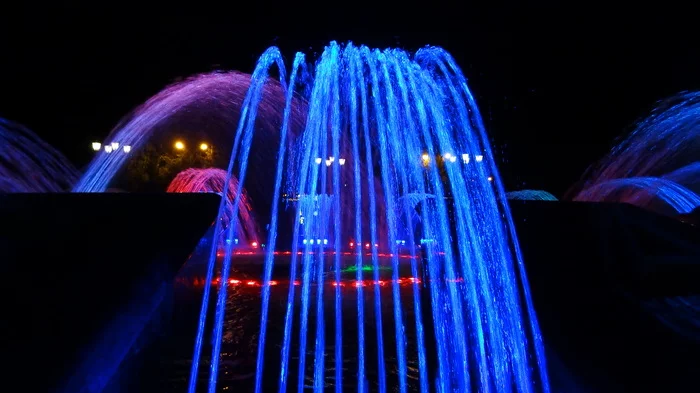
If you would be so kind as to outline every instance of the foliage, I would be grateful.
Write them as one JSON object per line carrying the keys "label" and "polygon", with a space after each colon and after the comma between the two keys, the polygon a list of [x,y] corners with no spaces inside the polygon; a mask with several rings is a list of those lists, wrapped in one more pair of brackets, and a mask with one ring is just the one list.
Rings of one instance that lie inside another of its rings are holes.
{"label": "foliage", "polygon": [[181,151],[155,144],[148,144],[143,148],[132,158],[127,166],[125,179],[128,191],[141,192],[164,191],[175,176],[180,172],[188,168],[208,168],[214,166],[216,159],[216,151],[210,147],[203,151],[199,149],[186,149]]}

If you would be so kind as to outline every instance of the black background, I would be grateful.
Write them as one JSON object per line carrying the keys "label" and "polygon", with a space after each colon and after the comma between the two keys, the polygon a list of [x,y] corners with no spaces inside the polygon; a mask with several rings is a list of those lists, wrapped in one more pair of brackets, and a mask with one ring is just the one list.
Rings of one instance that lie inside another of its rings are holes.
{"label": "black background", "polygon": [[325,2],[236,2],[218,3],[199,1],[187,3],[64,2],[4,4],[0,32],[0,116],[27,125],[81,166],[91,158],[90,141],[103,138],[124,114],[177,78],[217,69],[237,69],[251,73],[257,57],[269,46],[278,45],[289,61],[297,50],[312,56],[331,40],[346,41],[377,47],[400,47],[412,51],[428,44],[442,46],[454,55],[468,77],[486,120],[508,189],[537,188],[560,194],[596,159],[658,100],[680,91],[700,88],[700,59],[691,6],[664,2],[642,10],[639,5],[556,2],[463,2],[443,3],[432,1],[393,3]]}

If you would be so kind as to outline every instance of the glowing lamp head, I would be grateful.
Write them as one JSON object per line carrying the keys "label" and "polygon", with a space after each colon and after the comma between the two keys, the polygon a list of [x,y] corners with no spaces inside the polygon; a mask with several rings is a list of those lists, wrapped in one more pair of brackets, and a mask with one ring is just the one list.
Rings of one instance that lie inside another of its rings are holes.
{"label": "glowing lamp head", "polygon": [[201,149],[199,150],[205,151],[209,149],[209,148],[208,144],[204,143],[201,143],[199,147]]}
{"label": "glowing lamp head", "polygon": [[322,158],[316,158],[315,161],[316,164],[321,164],[322,160],[323,162]]}
{"label": "glowing lamp head", "polygon": [[338,161],[339,165],[345,165],[346,159],[342,158],[341,157]]}
{"label": "glowing lamp head", "polygon": [[490,182],[494,181],[493,180],[493,177],[491,176],[490,176],[486,179]]}
{"label": "glowing lamp head", "polygon": [[258,243],[256,242],[252,242],[251,245],[253,248],[257,248],[258,247]]}
{"label": "glowing lamp head", "polygon": [[100,151],[101,149],[101,143],[97,142],[93,142],[92,145],[92,149],[95,151]]}
{"label": "glowing lamp head", "polygon": [[111,145],[106,145],[105,144],[104,149],[106,153],[111,153],[113,150]]}
{"label": "glowing lamp head", "polygon": [[184,150],[185,148],[185,144],[181,141],[176,141],[174,145],[175,149],[180,150]]}
{"label": "glowing lamp head", "polygon": [[109,145],[111,145],[113,151],[117,150],[119,147],[119,143],[117,142],[113,142]]}
{"label": "glowing lamp head", "polygon": [[423,165],[426,166],[430,163],[430,156],[426,153],[421,156]]}
{"label": "glowing lamp head", "polygon": [[129,153],[131,150],[131,146],[127,145],[123,146],[123,149],[124,153]]}

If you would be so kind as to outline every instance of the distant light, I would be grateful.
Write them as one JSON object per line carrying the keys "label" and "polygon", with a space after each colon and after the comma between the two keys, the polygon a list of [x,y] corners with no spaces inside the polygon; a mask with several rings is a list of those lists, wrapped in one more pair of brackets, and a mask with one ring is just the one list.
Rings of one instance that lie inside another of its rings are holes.
{"label": "distant light", "polygon": [[256,242],[252,242],[251,245],[253,248],[257,248],[258,247],[258,243]]}
{"label": "distant light", "polygon": [[327,245],[328,244],[328,240],[326,239],[324,239],[323,242],[324,245]]}
{"label": "distant light", "polygon": [[354,247],[354,243],[352,242],[350,242],[349,245],[350,247]]}
{"label": "distant light", "polygon": [[112,150],[117,150],[119,147],[119,143],[117,142],[112,142],[111,144]]}
{"label": "distant light", "polygon": [[374,246],[375,248],[378,247],[378,244],[375,243]]}
{"label": "distant light", "polygon": [[341,165],[341,166],[345,164],[346,160],[344,158],[340,158],[338,161],[339,165]]}
{"label": "distant light", "polygon": [[306,245],[307,244],[307,240],[305,239],[303,239],[303,244]]}
{"label": "distant light", "polygon": [[325,161],[326,165],[326,166],[330,166],[332,164],[332,160],[328,159]]}
{"label": "distant light", "polygon": [[208,144],[204,143],[201,143],[199,147],[201,149],[199,150],[205,151],[209,149],[209,148]]}
{"label": "distant light", "polygon": [[101,143],[97,142],[93,142],[92,145],[92,149],[95,151],[100,151],[101,149]]}
{"label": "distant light", "polygon": [[430,162],[430,156],[427,154],[423,154],[422,157],[422,162],[424,166],[427,166]]}
{"label": "distant light", "polygon": [[131,147],[130,145],[127,145],[123,146],[123,149],[124,153],[129,153],[131,151]]}
{"label": "distant light", "polygon": [[331,156],[330,158],[329,156],[329,159],[332,163],[335,159],[335,157]]}
{"label": "distant light", "polygon": [[454,156],[451,155],[449,159],[449,161],[453,163],[456,162],[457,158],[458,157]]}
{"label": "distant light", "polygon": [[240,280],[234,279],[230,279],[229,282],[231,284],[239,284],[240,282]]}
{"label": "distant light", "polygon": [[322,160],[323,162],[322,158],[316,158],[315,161],[316,164],[321,164]]}
{"label": "distant light", "polygon": [[105,144],[104,149],[106,153],[111,153],[113,150],[111,145],[106,145]]}
{"label": "distant light", "polygon": [[450,160],[452,156],[451,153],[445,153],[443,156],[445,160]]}
{"label": "distant light", "polygon": [[483,155],[476,155],[475,158],[476,162],[480,162],[483,161]]}
{"label": "distant light", "polygon": [[491,176],[490,176],[486,179],[490,182],[493,181],[493,177]]}
{"label": "distant light", "polygon": [[465,164],[467,164],[471,161],[470,160],[469,154],[462,154],[462,159]]}
{"label": "distant light", "polygon": [[278,284],[278,282],[274,280],[270,280],[269,283],[270,286],[273,286]]}
{"label": "distant light", "polygon": [[181,141],[176,141],[174,145],[175,149],[180,150],[184,150],[185,148],[185,144]]}
{"label": "distant light", "polygon": [[369,249],[370,247],[370,243],[366,243],[365,246],[365,248]]}
{"label": "distant light", "polygon": [[254,281],[248,281],[246,284],[250,286],[252,286],[256,285],[256,282]]}

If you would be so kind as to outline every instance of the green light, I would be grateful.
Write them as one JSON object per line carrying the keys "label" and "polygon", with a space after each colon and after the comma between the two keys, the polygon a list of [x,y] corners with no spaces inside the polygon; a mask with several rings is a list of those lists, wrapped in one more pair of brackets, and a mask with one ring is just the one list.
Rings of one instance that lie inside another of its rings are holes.
{"label": "green light", "polygon": [[[357,272],[357,269],[358,270],[356,265],[351,265],[341,270],[341,272],[346,273]],[[361,269],[364,272],[370,272],[374,270],[372,265],[363,265]],[[391,270],[390,267],[380,266],[377,268],[380,270]]]}

